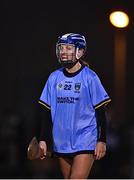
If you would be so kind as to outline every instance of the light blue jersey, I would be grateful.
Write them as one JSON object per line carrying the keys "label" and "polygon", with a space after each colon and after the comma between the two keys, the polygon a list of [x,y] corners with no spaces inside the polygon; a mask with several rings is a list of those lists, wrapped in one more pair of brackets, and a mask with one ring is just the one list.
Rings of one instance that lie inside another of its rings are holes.
{"label": "light blue jersey", "polygon": [[39,102],[48,108],[51,109],[51,113],[53,125],[53,142],[54,152],[63,153],[74,153],[79,151],[90,150],[94,150],[97,142],[97,125],[95,113],[95,109],[107,103],[111,100],[102,85],[96,73],[87,67],[82,65],[81,69],[75,73],[69,73],[63,68],[57,70],[51,73],[46,83],[40,98]]}

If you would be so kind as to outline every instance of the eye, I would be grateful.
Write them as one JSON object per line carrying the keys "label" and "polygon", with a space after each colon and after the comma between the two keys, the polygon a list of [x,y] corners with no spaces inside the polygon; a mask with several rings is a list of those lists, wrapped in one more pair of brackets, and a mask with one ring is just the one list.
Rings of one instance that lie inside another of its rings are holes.
{"label": "eye", "polygon": [[59,46],[59,50],[62,51],[63,49],[63,47],[61,46]]}
{"label": "eye", "polygon": [[74,48],[71,46],[67,46],[68,51],[69,50],[72,50]]}
{"label": "eye", "polygon": [[71,50],[73,48],[67,47],[67,50]]}

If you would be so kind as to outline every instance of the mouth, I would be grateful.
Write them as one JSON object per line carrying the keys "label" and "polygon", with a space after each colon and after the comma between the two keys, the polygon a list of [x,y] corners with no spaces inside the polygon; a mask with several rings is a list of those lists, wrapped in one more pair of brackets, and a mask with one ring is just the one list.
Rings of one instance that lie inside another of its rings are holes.
{"label": "mouth", "polygon": [[67,56],[62,56],[60,57],[64,60],[67,60],[68,59]]}

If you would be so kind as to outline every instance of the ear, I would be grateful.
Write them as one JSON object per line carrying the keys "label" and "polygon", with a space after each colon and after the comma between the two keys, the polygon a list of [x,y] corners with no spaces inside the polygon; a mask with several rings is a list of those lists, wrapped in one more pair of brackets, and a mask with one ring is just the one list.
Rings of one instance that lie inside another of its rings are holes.
{"label": "ear", "polygon": [[84,52],[84,49],[79,49],[78,52],[78,56],[77,54],[78,58],[79,59],[83,56]]}

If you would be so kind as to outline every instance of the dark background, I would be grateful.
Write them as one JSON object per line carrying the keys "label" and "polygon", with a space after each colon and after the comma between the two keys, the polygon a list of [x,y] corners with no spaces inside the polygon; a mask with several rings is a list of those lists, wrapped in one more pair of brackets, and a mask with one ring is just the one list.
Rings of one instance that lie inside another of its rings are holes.
{"label": "dark background", "polygon": [[[53,158],[48,158],[42,161],[38,160],[32,161],[27,160],[26,151],[29,142],[34,135],[38,134],[39,128],[39,123],[41,118],[38,114],[37,105],[38,100],[45,82],[49,74],[54,70],[59,67],[55,52],[55,44],[59,35],[71,32],[83,34],[87,40],[87,51],[85,59],[93,70],[98,74],[105,88],[112,99],[107,116],[108,125],[107,132],[107,154],[104,159],[95,163],[90,178],[134,178],[133,168],[134,170],[134,145],[133,141],[134,131],[134,115],[133,111],[134,93],[134,75],[133,71],[134,59],[133,49],[134,33],[134,6],[132,0],[114,0],[110,1],[104,0],[96,1],[80,0],[56,1],[52,0],[46,1],[19,1],[2,0],[0,7],[1,26],[0,41],[1,48],[0,59],[0,80],[1,84],[0,91],[0,164],[0,178],[62,178],[57,159]],[[127,48],[126,49],[127,53],[126,58],[126,79],[125,83],[126,91],[125,96],[121,98],[126,99],[125,106],[125,110],[121,111],[123,115],[123,119],[114,115],[114,104],[115,100],[114,91],[114,41],[116,32],[125,34]],[[130,23],[128,27],[120,30],[113,27],[109,21],[109,14],[114,10],[122,10],[129,14],[130,19]]]}

